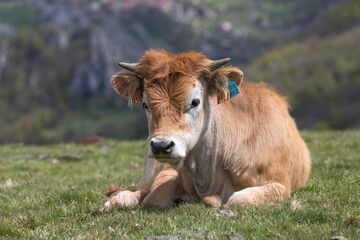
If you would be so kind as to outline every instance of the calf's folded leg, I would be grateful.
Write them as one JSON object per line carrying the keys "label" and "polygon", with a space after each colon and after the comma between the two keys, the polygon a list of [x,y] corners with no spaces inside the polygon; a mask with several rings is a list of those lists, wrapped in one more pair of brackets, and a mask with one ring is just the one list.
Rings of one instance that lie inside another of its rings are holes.
{"label": "calf's folded leg", "polygon": [[214,195],[210,196],[206,196],[202,198],[203,202],[207,205],[211,207],[218,208],[216,207],[221,207],[223,204],[220,196],[218,195]]}
{"label": "calf's folded leg", "polygon": [[173,169],[168,169],[160,172],[156,177],[150,190],[149,194],[145,197],[143,201],[145,205],[150,205],[164,208],[171,206],[175,199],[179,197],[177,194],[180,183],[179,176],[177,171]]}
{"label": "calf's folded leg", "polygon": [[277,201],[283,200],[284,199],[290,197],[290,187],[286,187],[286,186],[280,183],[270,183],[262,186],[250,187],[244,189],[240,191],[234,192],[230,197],[225,206],[251,205],[255,205],[262,204],[270,205]]}
{"label": "calf's folded leg", "polygon": [[123,206],[130,207],[137,206],[135,205],[139,204],[141,196],[141,192],[139,191],[134,191],[124,190],[126,191],[121,191],[104,204],[105,209],[106,208],[115,207],[119,207]]}
{"label": "calf's folded leg", "polygon": [[[164,164],[158,162],[153,159],[145,158],[145,168],[140,182],[138,186],[136,191],[123,190],[120,188],[113,188],[112,192],[117,194],[104,204],[104,209],[108,209],[112,207],[123,207],[121,206],[132,207],[138,205],[145,197],[149,192],[154,180],[158,173],[168,166]],[[111,195],[111,189],[109,193]]]}

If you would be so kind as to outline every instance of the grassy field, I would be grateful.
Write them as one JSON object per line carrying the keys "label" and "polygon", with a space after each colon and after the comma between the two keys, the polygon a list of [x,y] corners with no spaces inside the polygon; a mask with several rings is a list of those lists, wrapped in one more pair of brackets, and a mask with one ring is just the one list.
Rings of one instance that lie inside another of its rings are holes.
{"label": "grassy field", "polygon": [[171,209],[163,210],[141,206],[131,209],[124,209],[103,213],[98,211],[107,199],[103,194],[107,187],[112,186],[135,187],[140,178],[142,170],[142,162],[145,145],[144,141],[131,142],[107,141],[88,146],[72,144],[63,144],[46,146],[0,145],[0,238],[67,238],[81,239],[104,238],[127,239],[157,239],[163,235],[168,236],[161,238],[186,239],[192,238],[199,239],[264,239],[270,238],[281,239],[329,239],[333,236],[343,236],[349,239],[360,239],[360,131],[348,131],[346,132],[302,132],[303,136],[311,150],[313,163],[310,178],[305,187],[292,193],[292,198],[270,207],[266,206],[211,209],[200,203],[185,203]]}

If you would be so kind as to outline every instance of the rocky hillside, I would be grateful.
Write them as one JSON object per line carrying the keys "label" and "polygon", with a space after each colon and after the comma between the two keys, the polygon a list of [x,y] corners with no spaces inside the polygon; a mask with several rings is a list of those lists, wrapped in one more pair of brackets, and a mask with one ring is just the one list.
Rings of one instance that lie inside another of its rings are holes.
{"label": "rocky hillside", "polygon": [[108,82],[112,74],[120,69],[115,64],[119,61],[136,61],[148,48],[163,48],[172,52],[179,52],[193,49],[203,51],[213,59],[231,57],[232,63],[243,69],[249,81],[266,81],[287,95],[295,108],[293,113],[301,127],[314,128],[346,128],[359,126],[359,66],[356,60],[359,56],[357,45],[360,10],[358,0],[306,0],[302,1],[268,0],[245,1],[229,0],[216,1],[212,0],[156,0],[151,1],[71,0],[64,1],[48,0],[7,1],[1,0],[0,5],[0,142],[12,142],[16,141],[41,143],[63,140],[74,140],[95,134],[113,137],[132,139],[146,136],[146,122],[140,109],[135,106],[133,111],[128,108],[126,102],[115,96]]}

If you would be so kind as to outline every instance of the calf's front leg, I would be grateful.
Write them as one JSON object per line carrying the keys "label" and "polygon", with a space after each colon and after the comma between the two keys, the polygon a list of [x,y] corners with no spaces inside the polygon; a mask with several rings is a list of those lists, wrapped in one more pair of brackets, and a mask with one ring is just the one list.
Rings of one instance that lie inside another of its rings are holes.
{"label": "calf's front leg", "polygon": [[149,194],[145,197],[144,201],[143,201],[145,205],[149,205],[164,208],[171,206],[176,198],[177,198],[176,193],[178,191],[179,183],[179,179],[178,172],[175,170],[170,168],[160,172],[156,177],[151,187]]}
{"label": "calf's front leg", "polygon": [[270,205],[276,202],[284,199],[290,197],[290,187],[286,187],[286,186],[280,183],[270,183],[262,186],[250,187],[244,189],[240,191],[234,192],[230,197],[225,206],[231,206],[246,205],[244,206],[263,204]]}
{"label": "calf's front leg", "polygon": [[192,201],[196,201],[198,198],[194,185],[192,178],[184,168],[176,170],[169,167],[160,172],[156,177],[151,187],[150,192],[144,199],[144,204],[164,208],[172,206],[176,200],[185,201],[189,202]]}
{"label": "calf's front leg", "polygon": [[153,159],[145,157],[145,168],[143,172],[142,177],[136,191],[124,190],[120,190],[117,194],[104,204],[104,209],[107,209],[115,207],[122,207],[124,206],[129,207],[133,207],[137,205],[147,196],[150,191],[150,189],[153,184],[155,178],[167,165],[160,163]]}

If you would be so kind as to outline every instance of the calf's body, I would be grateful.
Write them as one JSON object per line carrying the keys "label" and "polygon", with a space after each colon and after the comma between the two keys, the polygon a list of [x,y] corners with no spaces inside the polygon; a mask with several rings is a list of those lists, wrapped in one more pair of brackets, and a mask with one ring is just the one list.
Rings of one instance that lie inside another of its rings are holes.
{"label": "calf's body", "polygon": [[[183,95],[183,102],[194,103],[194,99],[200,99],[201,106],[195,106],[193,110],[184,110],[185,113],[179,113],[178,123],[168,119],[169,124],[176,127],[159,126],[154,121],[166,124],[164,115],[155,115],[158,106],[152,100],[153,89],[146,89],[151,87],[164,85],[180,79],[172,79],[165,74],[159,85],[150,85],[147,79],[153,79],[148,76],[143,78],[144,84],[143,101],[149,105],[149,137],[145,160],[145,168],[139,185],[136,191],[121,191],[106,203],[105,207],[118,206],[133,206],[142,202],[146,204],[162,207],[168,207],[177,199],[188,201],[202,199],[206,204],[214,207],[259,204],[272,204],[277,201],[290,197],[291,190],[302,186],[306,183],[310,170],[311,161],[307,147],[300,135],[294,121],[289,114],[287,100],[269,88],[264,84],[242,83],[242,72],[234,68],[224,68],[213,72],[197,73],[191,72],[190,76],[194,78]],[[218,91],[222,86],[217,86],[224,76],[236,82],[240,88],[240,94],[230,100],[220,104]],[[173,152],[159,155],[154,154],[151,150],[154,139],[173,139]],[[183,57],[168,55],[172,61],[163,63],[170,69],[170,75],[174,73],[171,69],[175,61],[188,61]],[[146,75],[140,68],[147,58],[145,57],[138,64],[137,72]],[[162,113],[166,112],[166,106],[162,104]],[[168,107],[180,102],[169,102]],[[189,104],[185,103],[183,109],[188,109]],[[205,68],[211,63],[204,61]],[[168,93],[167,97],[171,100],[173,96]],[[187,139],[191,144],[186,145]]]}

